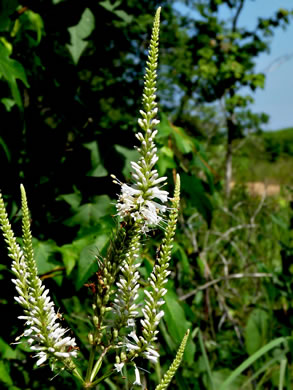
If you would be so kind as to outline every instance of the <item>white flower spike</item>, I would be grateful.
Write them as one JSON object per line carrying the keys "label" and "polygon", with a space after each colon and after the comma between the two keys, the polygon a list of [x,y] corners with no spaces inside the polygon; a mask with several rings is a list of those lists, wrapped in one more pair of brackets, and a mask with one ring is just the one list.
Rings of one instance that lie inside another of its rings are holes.
{"label": "white flower spike", "polygon": [[159,27],[160,7],[156,14],[151,40],[146,70],[142,102],[143,108],[140,112],[142,118],[138,119],[138,123],[143,131],[136,134],[137,139],[141,142],[141,146],[137,148],[141,156],[138,162],[131,162],[133,185],[128,185],[120,182],[114,177],[114,182],[121,185],[121,193],[119,196],[117,206],[118,215],[123,219],[130,218],[141,223],[143,233],[147,233],[150,229],[160,225],[167,208],[164,204],[168,199],[168,192],[160,188],[168,178],[164,177],[159,177],[158,172],[154,167],[158,159],[156,146],[154,140],[157,130],[154,128],[159,124],[159,120],[155,119],[157,113],[156,92],[156,71],[158,59],[158,49]]}

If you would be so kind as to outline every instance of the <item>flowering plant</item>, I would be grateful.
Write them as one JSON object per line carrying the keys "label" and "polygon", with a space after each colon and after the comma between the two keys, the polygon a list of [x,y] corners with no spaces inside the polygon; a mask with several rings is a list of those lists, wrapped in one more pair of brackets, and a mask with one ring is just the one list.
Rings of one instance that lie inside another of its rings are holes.
{"label": "flowering plant", "polygon": [[[78,366],[79,358],[78,348],[75,340],[61,324],[48,290],[39,277],[34,257],[30,227],[30,219],[25,190],[21,185],[22,213],[22,229],[23,235],[22,246],[18,244],[8,219],[3,199],[0,193],[0,224],[12,262],[12,270],[15,276],[13,280],[17,293],[15,299],[22,307],[25,314],[18,318],[25,320],[25,330],[23,335],[37,359],[36,365],[50,364],[52,370],[59,372],[65,369],[81,381],[83,388],[92,388],[114,373],[133,368],[135,375],[134,385],[141,385],[140,372],[136,364],[136,358],[141,357],[157,364],[159,356],[155,344],[158,332],[157,327],[163,315],[164,296],[167,291],[165,287],[170,271],[168,270],[178,213],[180,193],[180,180],[177,174],[173,199],[162,187],[168,178],[159,176],[157,171],[154,167],[158,159],[156,147],[154,141],[157,132],[155,128],[159,121],[155,118],[157,113],[157,104],[155,100],[160,14],[160,7],[156,13],[152,33],[145,77],[141,115],[138,121],[141,131],[135,135],[141,144],[137,149],[140,154],[139,162],[131,162],[133,184],[122,183],[113,175],[114,182],[120,185],[121,189],[117,204],[117,216],[121,223],[112,240],[105,257],[99,263],[98,279],[93,289],[93,331],[88,336],[91,347],[86,375],[82,374]],[[140,276],[139,269],[140,265],[139,256],[143,237],[147,237],[147,232],[159,227],[164,228],[164,237],[153,269],[148,280],[149,290],[144,290],[145,297],[141,318],[139,318],[139,308],[137,302]],[[174,361],[158,386],[158,390],[166,389],[181,362],[188,335],[187,331]],[[103,360],[110,351],[115,353],[115,361],[109,371],[98,377]],[[171,207],[166,207],[169,200]]]}

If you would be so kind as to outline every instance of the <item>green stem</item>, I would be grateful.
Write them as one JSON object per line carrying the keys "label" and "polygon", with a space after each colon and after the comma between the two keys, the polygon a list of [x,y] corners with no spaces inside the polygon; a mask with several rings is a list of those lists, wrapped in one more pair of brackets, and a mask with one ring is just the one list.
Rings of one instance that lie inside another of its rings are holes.
{"label": "green stem", "polygon": [[78,370],[77,369],[76,367],[72,372],[73,376],[74,376],[78,379],[83,383],[84,383],[84,380],[82,376]]}
{"label": "green stem", "polygon": [[95,354],[96,347],[97,346],[93,345],[91,350],[88,364],[87,371],[86,375],[85,382],[89,382],[90,380],[93,367]]}
{"label": "green stem", "polygon": [[114,370],[112,369],[109,371],[101,377],[96,380],[97,381],[92,382],[92,387],[98,384],[104,380],[105,379],[109,377],[113,374]]}
{"label": "green stem", "polygon": [[101,355],[99,359],[97,361],[91,373],[90,378],[90,382],[92,382],[96,376],[99,371],[100,368],[102,363],[103,356]]}
{"label": "green stem", "polygon": [[92,370],[90,377],[90,382],[92,382],[98,373],[100,369],[102,362],[103,359],[107,353],[112,347],[111,343],[107,348],[105,348],[103,352],[95,364],[94,368]]}

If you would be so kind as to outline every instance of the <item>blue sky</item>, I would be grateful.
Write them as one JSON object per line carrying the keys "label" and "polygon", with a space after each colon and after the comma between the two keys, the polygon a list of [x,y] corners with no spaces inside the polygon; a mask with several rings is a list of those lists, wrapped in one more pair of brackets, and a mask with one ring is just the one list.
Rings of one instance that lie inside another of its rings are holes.
{"label": "blue sky", "polygon": [[[288,127],[293,127],[293,17],[290,24],[285,31],[281,28],[276,29],[274,36],[270,38],[271,44],[271,49],[269,54],[265,53],[259,56],[256,60],[256,70],[262,72],[266,69],[266,84],[264,90],[258,90],[254,95],[255,102],[252,107],[254,112],[264,112],[270,115],[270,120],[264,129],[269,130],[275,130]],[[258,17],[268,17],[274,14],[274,12],[280,8],[293,9],[293,0],[246,0],[245,5],[239,20],[239,26],[254,27]],[[229,17],[229,10],[223,11],[223,17]],[[181,5],[176,8],[182,12],[187,10]]]}

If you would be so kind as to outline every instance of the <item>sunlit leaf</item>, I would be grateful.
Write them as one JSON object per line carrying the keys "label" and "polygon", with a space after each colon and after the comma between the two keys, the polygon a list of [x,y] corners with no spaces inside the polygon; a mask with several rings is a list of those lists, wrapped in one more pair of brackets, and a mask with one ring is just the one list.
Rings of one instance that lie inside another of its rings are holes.
{"label": "sunlit leaf", "polygon": [[27,87],[29,87],[26,76],[25,71],[21,64],[17,61],[9,57],[10,54],[8,49],[4,45],[0,43],[0,77],[3,77],[8,83],[11,90],[12,95],[17,105],[22,109],[22,101],[20,93],[18,87],[17,83],[17,79],[21,80],[25,85]]}
{"label": "sunlit leaf", "polygon": [[86,8],[82,15],[80,20],[78,24],[68,29],[70,34],[71,40],[71,44],[67,46],[72,56],[74,63],[77,64],[79,60],[81,55],[87,46],[87,42],[85,40],[91,33],[93,31],[95,23],[95,19],[93,14],[90,9]]}

